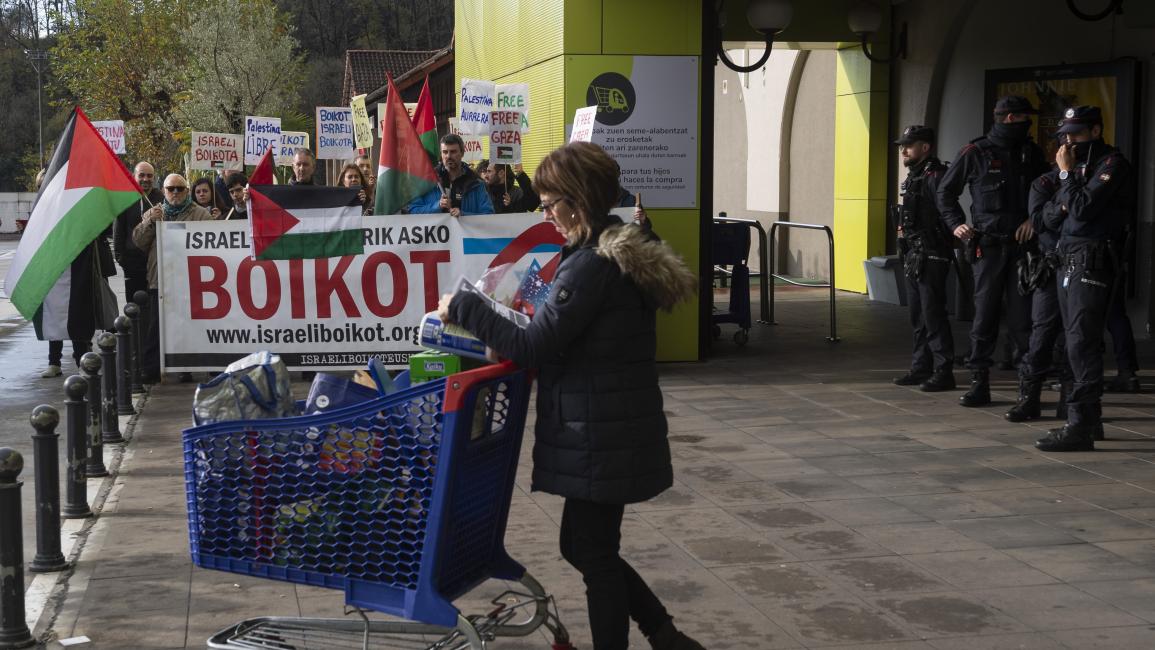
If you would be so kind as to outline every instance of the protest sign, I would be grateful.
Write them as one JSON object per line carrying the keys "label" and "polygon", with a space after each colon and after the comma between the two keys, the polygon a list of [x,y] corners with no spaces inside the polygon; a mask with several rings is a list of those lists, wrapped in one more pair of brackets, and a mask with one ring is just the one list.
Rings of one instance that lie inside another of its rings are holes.
{"label": "protest sign", "polygon": [[[377,125],[378,137],[383,137],[384,122],[381,118],[385,115],[386,104],[382,103],[377,103]],[[417,104],[416,102],[405,102],[404,105],[410,120],[412,121],[416,110]]]}
{"label": "protest sign", "polygon": [[462,132],[473,135],[488,135],[490,131],[490,115],[494,108],[495,83],[489,81],[462,79],[461,86],[461,108],[459,116],[459,127]]}
{"label": "protest sign", "polygon": [[316,107],[316,139],[317,147],[316,154],[318,159],[327,159],[348,160],[353,158],[355,147],[352,118],[352,109],[345,107]]}
{"label": "protest sign", "polygon": [[364,217],[365,251],[359,255],[335,258],[253,261],[246,221],[164,222],[158,233],[162,361],[166,371],[216,370],[253,351],[274,349],[292,369],[319,370],[361,368],[374,356],[393,368],[404,367],[410,355],[418,351],[418,328],[423,316],[436,308],[440,295],[452,289],[461,276],[476,280],[490,267],[517,263],[549,283],[563,242],[555,228],[533,213],[452,217],[447,214],[376,215]]}
{"label": "protest sign", "polygon": [[254,165],[258,164],[265,151],[271,147],[280,147],[281,122],[280,118],[252,116],[245,117],[244,165]]}
{"label": "protest sign", "polygon": [[529,85],[525,83],[516,83],[512,84],[497,84],[496,89],[496,99],[495,110],[504,111],[514,111],[520,113],[520,132],[524,134],[529,132],[530,128],[528,117],[529,113]]}
{"label": "protest sign", "polygon": [[512,164],[521,163],[522,146],[520,126],[521,120],[521,114],[515,111],[494,111],[491,115],[490,154],[491,163]]}
{"label": "protest sign", "polygon": [[235,134],[209,133],[193,131],[191,135],[189,169],[206,170],[214,169],[221,170],[243,170],[243,149],[242,136]]}
{"label": "protest sign", "polygon": [[366,95],[362,94],[351,98],[351,106],[353,122],[354,138],[355,147],[359,149],[367,149],[372,147],[374,140],[372,122],[367,112],[366,102],[365,104]]}
{"label": "protest sign", "polygon": [[462,138],[465,148],[462,161],[467,162],[477,162],[485,158],[488,147],[485,146],[484,138],[476,135],[462,133],[458,127],[458,122],[457,118],[449,118],[449,127],[450,133],[457,134]]}
{"label": "protest sign", "polygon": [[111,120],[109,121],[93,121],[92,125],[102,136],[115,154],[125,154],[125,126],[123,120]]}
{"label": "protest sign", "polygon": [[286,131],[282,131],[280,145],[274,156],[276,165],[287,166],[292,164],[296,149],[309,149],[309,136],[306,132]]}
{"label": "protest sign", "polygon": [[590,142],[593,134],[598,107],[595,105],[576,109],[573,127],[571,133],[570,142]]}

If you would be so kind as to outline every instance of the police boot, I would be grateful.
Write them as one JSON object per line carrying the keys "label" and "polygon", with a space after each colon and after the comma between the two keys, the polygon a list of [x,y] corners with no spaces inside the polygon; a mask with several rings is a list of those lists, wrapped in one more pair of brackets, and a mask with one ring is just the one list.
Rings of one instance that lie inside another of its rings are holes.
{"label": "police boot", "polygon": [[920,384],[920,390],[924,392],[939,392],[956,389],[956,383],[952,368],[947,367],[936,370],[932,376]]}
{"label": "police boot", "polygon": [[1042,386],[1039,380],[1020,380],[1018,401],[1004,416],[1007,421],[1014,422],[1021,422],[1036,419],[1041,415],[1040,399]]}
{"label": "police boot", "polygon": [[989,384],[989,371],[986,369],[972,371],[970,388],[959,400],[960,404],[965,407],[974,407],[987,405],[991,403]]}
{"label": "police boot", "polygon": [[652,636],[648,638],[653,650],[705,650],[701,644],[677,629],[671,620],[667,620],[659,630]]}
{"label": "police boot", "polygon": [[1057,406],[1056,407],[1056,418],[1062,420],[1068,419],[1068,412],[1067,399],[1073,387],[1071,381],[1061,381]]}
{"label": "police boot", "polygon": [[1105,435],[1102,423],[1102,407],[1101,402],[1098,402],[1093,405],[1092,409],[1094,426],[1093,425],[1092,436],[1096,442],[1105,440]]}
{"label": "police boot", "polygon": [[904,375],[893,379],[893,384],[901,386],[911,386],[918,385],[927,380],[932,375],[924,371],[911,370],[911,371]]}
{"label": "police boot", "polygon": [[1050,430],[1047,436],[1036,440],[1035,446],[1041,451],[1050,452],[1094,451],[1094,425],[1084,424],[1074,424],[1069,422],[1062,427]]}
{"label": "police boot", "polygon": [[1127,371],[1120,371],[1114,378],[1105,384],[1103,391],[1113,393],[1139,393],[1141,390],[1139,379],[1131,372]]}

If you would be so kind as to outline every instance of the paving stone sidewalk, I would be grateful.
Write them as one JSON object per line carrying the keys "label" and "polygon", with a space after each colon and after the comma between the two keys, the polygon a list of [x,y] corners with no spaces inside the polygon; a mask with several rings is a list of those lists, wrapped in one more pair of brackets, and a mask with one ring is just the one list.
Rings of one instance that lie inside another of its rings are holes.
{"label": "paving stone sidewalk", "polygon": [[[993,407],[968,410],[956,405],[960,391],[929,395],[889,383],[907,363],[909,332],[904,309],[839,295],[840,344],[826,343],[822,294],[798,291],[780,300],[777,327],[754,326],[749,346],[740,350],[724,335],[709,362],[661,367],[676,468],[676,486],[655,500],[628,509],[624,525],[624,555],[654,587],[683,628],[712,650],[762,648],[1044,649],[1073,648],[1150,649],[1155,640],[1155,392],[1106,398],[1107,439],[1095,453],[1044,455],[1031,444],[1054,420],[1011,426],[1000,417],[1014,399],[1013,373],[997,373]],[[191,385],[159,386],[152,392],[103,513],[91,533],[50,630],[56,638],[90,636],[89,648],[201,648],[215,631],[248,617],[267,615],[342,616],[342,593],[194,568],[189,559],[179,430],[188,425]],[[556,541],[561,501],[528,489],[530,440],[526,441],[506,539],[508,550],[552,592],[579,648],[590,648],[581,580],[559,557]],[[462,601],[463,610],[476,611],[504,586],[488,582]],[[519,641],[497,640],[495,648],[548,648],[542,635]],[[1152,368],[1150,343],[1142,342],[1144,366]],[[649,647],[635,631],[631,647]]]}

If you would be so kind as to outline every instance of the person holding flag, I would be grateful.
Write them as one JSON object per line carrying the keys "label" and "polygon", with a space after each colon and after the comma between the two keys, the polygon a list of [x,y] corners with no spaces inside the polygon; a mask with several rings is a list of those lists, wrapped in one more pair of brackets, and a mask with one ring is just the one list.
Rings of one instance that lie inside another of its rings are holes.
{"label": "person holding flag", "polygon": [[495,212],[494,207],[484,183],[462,160],[464,153],[464,143],[461,137],[455,134],[447,134],[440,139],[441,162],[437,167],[438,186],[411,202],[407,207],[407,213],[420,214],[446,212],[455,217],[478,214],[491,214]]}
{"label": "person holding flag", "polygon": [[142,197],[142,190],[80,108],[75,108],[57,143],[55,152],[47,169],[27,226],[13,257],[4,284],[6,294],[19,313],[36,324],[39,340],[60,341],[66,338],[74,342],[74,356],[78,358],[89,347],[95,330],[109,328],[118,311],[115,296],[108,287],[106,277],[115,273],[106,234],[118,214]]}

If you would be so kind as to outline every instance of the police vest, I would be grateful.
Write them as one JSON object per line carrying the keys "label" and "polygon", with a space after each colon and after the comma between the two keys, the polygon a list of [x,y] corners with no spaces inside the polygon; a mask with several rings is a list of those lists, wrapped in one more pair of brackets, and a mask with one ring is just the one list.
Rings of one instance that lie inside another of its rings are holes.
{"label": "police vest", "polygon": [[1038,154],[1039,150],[1031,140],[1027,140],[1016,150],[1010,150],[998,146],[983,136],[971,141],[979,151],[984,161],[983,173],[976,182],[971,184],[972,204],[972,214],[982,214],[995,215],[1007,213],[1026,213],[1030,187],[1032,171],[1045,165]]}
{"label": "police vest", "polygon": [[902,198],[901,215],[901,225],[906,236],[912,238],[922,238],[924,244],[935,246],[947,245],[949,241],[932,193],[927,183],[927,175],[933,173],[941,176],[947,169],[947,165],[938,159],[933,157],[928,159],[925,165],[917,175],[907,175],[900,188]]}

